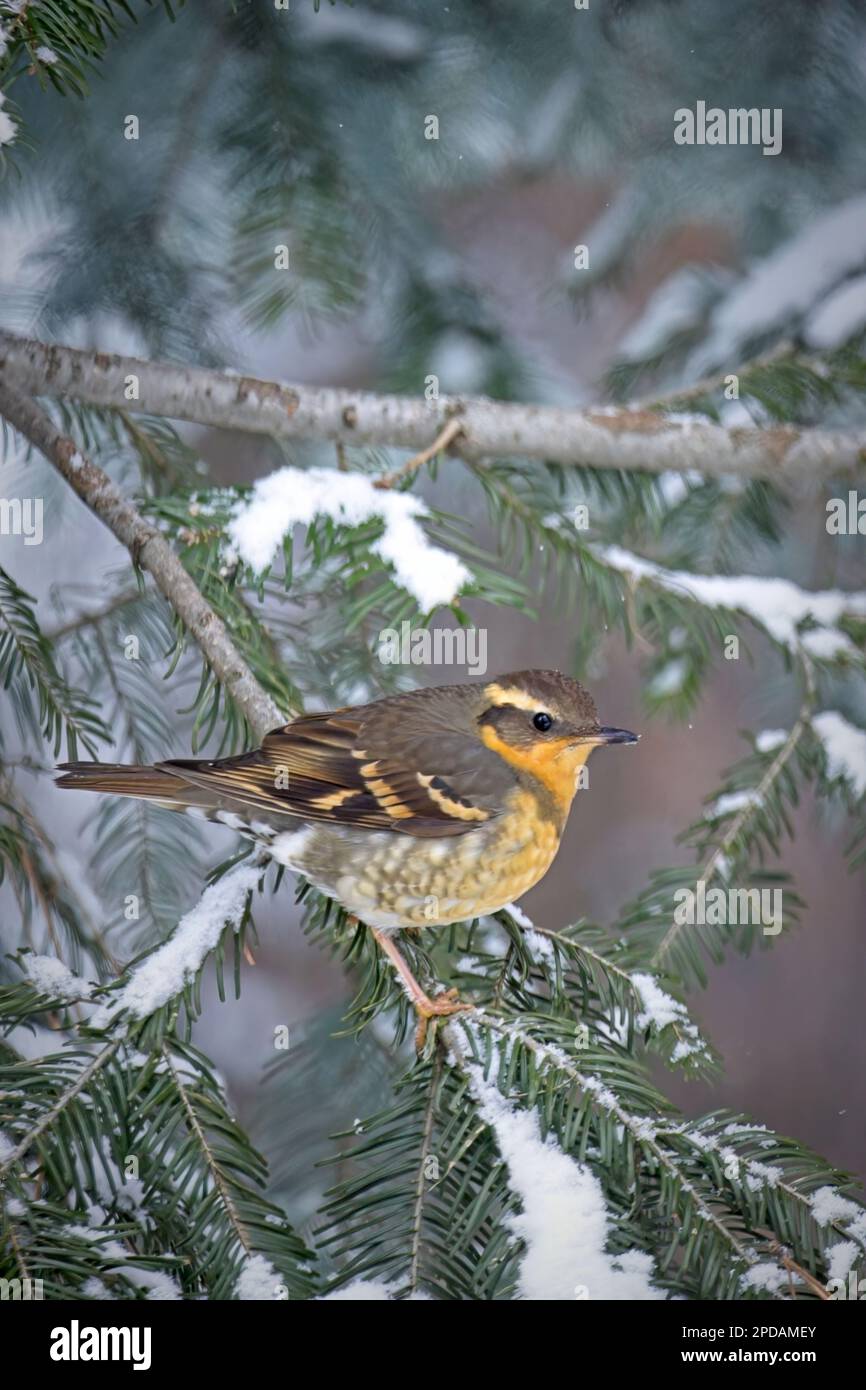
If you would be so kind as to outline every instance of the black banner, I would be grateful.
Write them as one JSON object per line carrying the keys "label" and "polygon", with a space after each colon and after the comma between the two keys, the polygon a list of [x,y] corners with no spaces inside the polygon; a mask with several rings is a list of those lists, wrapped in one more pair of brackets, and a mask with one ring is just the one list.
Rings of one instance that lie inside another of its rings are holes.
{"label": "black banner", "polygon": [[[0,1336],[8,1358],[11,1342],[27,1347],[27,1368],[60,1384],[71,1376],[100,1378],[103,1373],[134,1372],[140,1377],[191,1368],[227,1377],[235,1367],[246,1375],[251,1367],[280,1366],[294,1342],[301,1305],[280,1301],[272,1304],[141,1301],[74,1303],[7,1300],[0,1303]],[[666,1372],[682,1366],[699,1377],[709,1367],[760,1367],[770,1372],[794,1366],[808,1368],[824,1377],[858,1357],[864,1326],[856,1301],[850,1308],[829,1306],[826,1301],[701,1303],[682,1301],[631,1303],[578,1300],[572,1308],[554,1313],[560,1356],[572,1357],[582,1366],[591,1361],[599,1371],[605,1359],[614,1371]],[[308,1361],[320,1356],[330,1375],[335,1366],[333,1341],[317,1346],[317,1330],[339,1326],[359,1334],[343,1343],[354,1367],[372,1329],[381,1330],[364,1304],[363,1321],[355,1325],[345,1307],[314,1314],[315,1324],[307,1322],[310,1303],[305,1303],[304,1332],[314,1334],[302,1353]],[[459,1309],[454,1304],[444,1321],[426,1322],[430,1312],[385,1315],[388,1336],[441,1338],[463,1330]],[[539,1309],[527,1303],[521,1313],[533,1329]],[[496,1343],[485,1346],[485,1360],[497,1361]],[[460,1359],[455,1347],[455,1374]]]}

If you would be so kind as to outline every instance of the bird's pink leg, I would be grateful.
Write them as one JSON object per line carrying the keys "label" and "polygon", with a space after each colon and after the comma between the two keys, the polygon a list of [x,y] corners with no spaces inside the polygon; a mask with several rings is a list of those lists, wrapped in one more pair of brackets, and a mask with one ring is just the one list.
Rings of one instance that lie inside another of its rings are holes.
{"label": "bird's pink leg", "polygon": [[372,934],[382,951],[386,955],[400,978],[419,1017],[416,1045],[420,1051],[424,1046],[428,1021],[434,1017],[446,1017],[462,1011],[471,1011],[472,1006],[456,999],[456,990],[450,990],[435,998],[431,998],[416,979],[402,954],[391,936],[378,928],[370,927]]}

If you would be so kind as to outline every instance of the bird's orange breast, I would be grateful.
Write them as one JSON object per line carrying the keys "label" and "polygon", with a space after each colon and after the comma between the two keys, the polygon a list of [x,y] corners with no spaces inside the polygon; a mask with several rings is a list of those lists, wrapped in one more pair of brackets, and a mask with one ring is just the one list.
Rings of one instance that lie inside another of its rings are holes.
{"label": "bird's orange breast", "polygon": [[592,745],[574,745],[565,740],[539,742],[527,748],[515,748],[505,742],[491,726],[485,726],[481,732],[482,741],[508,763],[541,783],[552,796],[562,820],[567,816],[575,793],[577,773],[592,750]]}

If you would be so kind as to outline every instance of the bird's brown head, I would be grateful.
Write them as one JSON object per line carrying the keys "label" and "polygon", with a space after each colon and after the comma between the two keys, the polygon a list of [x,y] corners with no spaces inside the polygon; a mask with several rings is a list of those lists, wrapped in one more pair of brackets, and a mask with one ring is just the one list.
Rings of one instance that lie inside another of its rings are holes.
{"label": "bird's brown head", "polygon": [[615,743],[636,743],[639,736],[627,730],[601,725],[592,696],[577,680],[551,670],[525,670],[496,677],[484,686],[479,703],[482,707],[478,720],[479,734],[483,742],[510,763],[545,784],[566,807],[573,797],[578,771],[594,748]]}

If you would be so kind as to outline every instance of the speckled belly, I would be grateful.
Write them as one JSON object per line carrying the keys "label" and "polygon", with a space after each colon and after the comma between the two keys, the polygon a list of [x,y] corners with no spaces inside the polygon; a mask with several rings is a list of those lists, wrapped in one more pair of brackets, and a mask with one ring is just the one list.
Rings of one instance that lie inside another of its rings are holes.
{"label": "speckled belly", "polygon": [[279,837],[272,849],[274,856],[309,877],[313,883],[369,925],[395,930],[405,926],[442,926],[495,910],[521,896],[544,876],[557,852],[561,830],[554,822],[539,817],[535,799],[529,793],[517,793],[511,811],[501,819],[460,836],[426,840],[387,832],[368,832],[312,822],[294,834]]}

